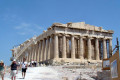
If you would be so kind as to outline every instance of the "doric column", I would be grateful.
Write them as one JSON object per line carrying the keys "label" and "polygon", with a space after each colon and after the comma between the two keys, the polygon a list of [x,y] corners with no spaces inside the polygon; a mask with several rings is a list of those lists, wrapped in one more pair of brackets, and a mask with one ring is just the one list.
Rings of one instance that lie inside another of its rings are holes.
{"label": "doric column", "polygon": [[58,51],[58,35],[54,35],[54,58],[58,59],[59,58]]}
{"label": "doric column", "polygon": [[50,59],[50,38],[48,36],[47,41],[47,54],[46,58],[47,60]]}
{"label": "doric column", "polygon": [[84,59],[83,48],[84,47],[83,44],[84,46],[83,42],[83,38],[84,37],[80,36],[79,47],[80,45],[79,57],[80,59]]}
{"label": "doric column", "polygon": [[36,57],[37,51],[37,44],[35,44],[34,47],[35,48],[34,53],[34,61],[36,61]]}
{"label": "doric column", "polygon": [[28,47],[28,62],[30,62],[30,49]]}
{"label": "doric column", "polygon": [[25,52],[26,58],[27,63],[28,61],[28,49],[26,49],[26,54]]}
{"label": "doric column", "polygon": [[88,48],[88,60],[91,60],[91,37],[88,37],[88,42],[87,40]]}
{"label": "doric column", "polygon": [[45,62],[46,58],[46,47],[47,43],[46,45],[47,40],[45,38],[44,40],[44,51],[43,56],[44,54],[43,58],[45,59],[43,59]]}
{"label": "doric column", "polygon": [[66,58],[66,37],[67,36],[63,35],[63,39],[62,43],[63,41],[62,46],[62,58]]}
{"label": "doric column", "polygon": [[39,58],[40,62],[44,59],[42,59],[43,57],[43,41],[39,41],[41,42],[40,47],[40,60]]}
{"label": "doric column", "polygon": [[95,48],[96,56],[96,60],[100,60],[99,53],[99,42],[98,38],[96,38],[95,43]]}
{"label": "doric column", "polygon": [[31,56],[31,60],[33,60],[33,56],[34,52],[33,54],[34,48],[32,44]]}
{"label": "doric column", "polygon": [[50,46],[50,59],[53,59],[54,57],[54,40],[53,35],[51,35]]}
{"label": "doric column", "polygon": [[106,43],[106,39],[104,37],[103,42],[103,59],[106,59],[107,57],[107,50]]}
{"label": "doric column", "polygon": [[112,39],[109,39],[109,57],[113,56],[112,55]]}
{"label": "doric column", "polygon": [[69,39],[66,39],[66,46],[67,56],[70,57],[69,50]]}
{"label": "doric column", "polygon": [[39,62],[39,42],[37,42],[36,47],[36,61]]}
{"label": "doric column", "polygon": [[32,59],[32,53],[33,47],[31,45],[30,56],[30,62]]}
{"label": "doric column", "polygon": [[72,34],[71,41],[71,58],[74,59],[75,59],[75,49],[74,40],[74,36]]}
{"label": "doric column", "polygon": [[41,41],[39,41],[38,48],[39,46],[38,51],[38,56],[37,61],[40,62],[41,54]]}
{"label": "doric column", "polygon": [[33,48],[33,59],[35,62],[36,50],[36,45],[34,45]]}
{"label": "doric column", "polygon": [[28,59],[30,63],[31,53],[31,47],[29,47],[29,54],[28,57],[29,55]]}
{"label": "doric column", "polygon": [[21,62],[23,62],[23,58],[21,54]]}

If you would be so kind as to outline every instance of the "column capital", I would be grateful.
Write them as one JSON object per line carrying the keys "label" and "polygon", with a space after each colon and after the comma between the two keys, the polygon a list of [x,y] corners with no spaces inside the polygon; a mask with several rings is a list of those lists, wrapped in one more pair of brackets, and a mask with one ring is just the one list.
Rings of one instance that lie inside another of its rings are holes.
{"label": "column capital", "polygon": [[66,36],[66,34],[62,34],[62,36]]}
{"label": "column capital", "polygon": [[50,37],[51,36],[47,36],[46,39],[49,39]]}
{"label": "column capital", "polygon": [[107,40],[107,38],[103,38],[103,40]]}
{"label": "column capital", "polygon": [[84,36],[83,35],[79,35],[80,38],[84,38]]}
{"label": "column capital", "polygon": [[54,33],[56,34],[52,34],[55,36],[59,36],[59,33]]}
{"label": "column capital", "polygon": [[112,40],[114,38],[109,38],[107,39]]}
{"label": "column capital", "polygon": [[91,39],[92,39],[92,36],[89,36],[86,38]]}
{"label": "column capital", "polygon": [[75,37],[75,35],[71,34],[72,37]]}

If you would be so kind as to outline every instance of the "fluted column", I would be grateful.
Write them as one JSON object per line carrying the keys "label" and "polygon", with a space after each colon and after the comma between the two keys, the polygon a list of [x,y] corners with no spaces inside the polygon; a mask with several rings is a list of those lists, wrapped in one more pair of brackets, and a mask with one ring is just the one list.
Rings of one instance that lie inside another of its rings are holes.
{"label": "fluted column", "polygon": [[39,62],[39,42],[37,42],[36,47],[36,61]]}
{"label": "fluted column", "polygon": [[88,42],[87,40],[88,48],[88,60],[91,60],[91,37],[88,37]]}
{"label": "fluted column", "polygon": [[106,59],[107,57],[107,50],[106,43],[106,39],[104,37],[103,42],[103,59]]}
{"label": "fluted column", "polygon": [[34,53],[34,46],[32,46],[32,51],[31,58],[33,61]]}
{"label": "fluted column", "polygon": [[31,60],[33,60],[33,56],[32,58],[33,54],[33,44],[31,47]]}
{"label": "fluted column", "polygon": [[40,62],[41,54],[41,41],[39,41],[39,45],[37,46],[39,46],[38,51],[38,56],[37,61]]}
{"label": "fluted column", "polygon": [[30,62],[32,58],[32,45],[30,48]]}
{"label": "fluted column", "polygon": [[109,54],[110,56],[109,57],[113,56],[112,55],[112,39],[109,39]]}
{"label": "fluted column", "polygon": [[54,58],[57,59],[59,58],[58,51],[58,35],[54,35]]}
{"label": "fluted column", "polygon": [[26,60],[28,63],[28,48],[26,51]]}
{"label": "fluted column", "polygon": [[95,43],[95,48],[96,56],[96,60],[100,60],[99,51],[99,42],[98,38],[96,38]]}
{"label": "fluted column", "polygon": [[47,40],[45,38],[44,41],[44,54],[43,52],[44,55],[43,57],[45,62],[46,58],[46,44]]}
{"label": "fluted column", "polygon": [[70,57],[69,48],[69,39],[66,39],[66,47],[67,55],[65,55],[69,57],[68,58]]}
{"label": "fluted column", "polygon": [[71,58],[74,59],[75,59],[75,49],[74,40],[74,36],[72,36],[71,39]]}
{"label": "fluted column", "polygon": [[32,57],[33,61],[34,60],[35,52],[35,45],[33,45]]}
{"label": "fluted column", "polygon": [[40,53],[40,59],[38,60],[42,61],[43,59],[42,60],[43,56],[43,41],[41,41],[40,48],[41,48]]}
{"label": "fluted column", "polygon": [[80,36],[80,43],[79,41],[80,45],[79,57],[80,59],[84,59],[83,48],[84,47],[83,44],[84,46],[83,42],[83,38],[84,37]]}
{"label": "fluted column", "polygon": [[47,54],[46,58],[47,60],[50,59],[50,38],[48,36],[47,41]]}
{"label": "fluted column", "polygon": [[36,61],[37,49],[37,44],[35,44],[34,47],[35,47],[34,54],[34,61]]}
{"label": "fluted column", "polygon": [[30,62],[30,49],[28,49],[28,62]]}
{"label": "fluted column", "polygon": [[63,39],[62,43],[63,41],[62,46],[62,58],[66,58],[66,37],[67,36],[63,35]]}

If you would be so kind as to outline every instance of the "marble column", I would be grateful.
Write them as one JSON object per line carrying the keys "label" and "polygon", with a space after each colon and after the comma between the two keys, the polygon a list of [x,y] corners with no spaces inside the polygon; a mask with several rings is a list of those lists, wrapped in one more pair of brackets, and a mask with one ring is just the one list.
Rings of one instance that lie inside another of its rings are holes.
{"label": "marble column", "polygon": [[47,41],[47,53],[46,58],[47,60],[50,59],[50,38],[48,36]]}
{"label": "marble column", "polygon": [[84,59],[84,55],[83,52],[84,52],[83,48],[84,46],[83,42],[83,38],[84,37],[80,36],[80,39],[79,44],[80,42],[79,47],[80,45],[79,57],[80,59]]}
{"label": "marble column", "polygon": [[107,50],[106,43],[106,39],[104,37],[103,42],[103,59],[106,59],[107,57]]}
{"label": "marble column", "polygon": [[87,40],[88,48],[88,60],[91,60],[91,37],[88,37],[88,42]]}
{"label": "marble column", "polygon": [[63,35],[63,37],[62,41],[63,39],[62,44],[62,58],[66,58],[66,37],[67,36]]}
{"label": "marble column", "polygon": [[37,61],[40,62],[41,54],[41,47],[42,49],[41,45],[41,41],[39,41],[39,45],[37,46],[39,46],[38,51],[38,56]]}
{"label": "marble column", "polygon": [[95,43],[95,48],[96,56],[96,60],[100,60],[99,47],[99,42],[98,38],[96,38]]}
{"label": "marble column", "polygon": [[66,45],[67,57],[69,58],[70,57],[69,48],[69,39],[66,39]]}
{"label": "marble column", "polygon": [[45,41],[46,43],[45,39],[43,39],[42,48],[42,61],[44,61],[45,57],[44,59],[45,47]]}
{"label": "marble column", "polygon": [[109,39],[109,54],[110,56],[109,57],[113,56],[112,55],[112,39]]}
{"label": "marble column", "polygon": [[39,62],[39,59],[38,61],[39,57],[39,42],[37,42],[36,47],[36,61]]}
{"label": "marble column", "polygon": [[47,43],[46,45],[47,41],[45,37],[44,42],[44,51],[43,56],[44,54],[43,58],[45,59],[43,59],[45,62],[46,58],[46,51]]}
{"label": "marble column", "polygon": [[74,40],[74,36],[72,34],[71,41],[71,58],[74,59],[75,59],[75,49]]}
{"label": "marble column", "polygon": [[40,54],[40,63],[43,59],[42,60],[43,56],[43,41],[41,39],[41,46],[40,44],[41,49]]}
{"label": "marble column", "polygon": [[26,51],[26,60],[28,63],[28,48]]}
{"label": "marble column", "polygon": [[32,49],[32,60],[34,60],[34,52],[35,48],[33,44]]}
{"label": "marble column", "polygon": [[28,62],[30,62],[30,49],[28,47]]}
{"label": "marble column", "polygon": [[36,43],[33,47],[33,60],[35,61],[36,49]]}
{"label": "marble column", "polygon": [[53,59],[54,57],[54,40],[53,36],[51,36],[50,47],[50,59]]}
{"label": "marble column", "polygon": [[32,46],[31,49],[32,47],[31,52],[31,60],[33,60],[33,44]]}
{"label": "marble column", "polygon": [[36,54],[36,44],[32,47],[34,48],[33,53],[33,59],[35,62]]}
{"label": "marble column", "polygon": [[30,52],[30,62],[32,58],[32,47],[31,45]]}
{"label": "marble column", "polygon": [[55,34],[54,37],[54,58],[57,59],[59,58],[59,56],[58,53],[59,55],[58,50],[58,35]]}

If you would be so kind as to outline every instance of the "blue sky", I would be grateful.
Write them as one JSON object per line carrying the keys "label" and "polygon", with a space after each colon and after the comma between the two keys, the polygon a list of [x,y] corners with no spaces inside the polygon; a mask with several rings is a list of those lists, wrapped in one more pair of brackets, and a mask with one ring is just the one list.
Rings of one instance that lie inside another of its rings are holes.
{"label": "blue sky", "polygon": [[120,0],[0,0],[0,59],[4,60],[5,64],[9,65],[10,63],[11,52],[10,49],[12,49],[13,46],[18,45],[22,43],[26,40],[34,36],[34,35],[38,35],[40,34],[55,22],[65,23],[72,22],[80,22],[84,21],[85,23],[97,26],[101,26],[104,28],[102,29],[110,30],[114,30],[115,32],[113,36],[113,46],[115,45],[116,37],[119,37],[120,25]]}

